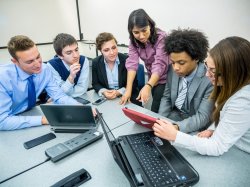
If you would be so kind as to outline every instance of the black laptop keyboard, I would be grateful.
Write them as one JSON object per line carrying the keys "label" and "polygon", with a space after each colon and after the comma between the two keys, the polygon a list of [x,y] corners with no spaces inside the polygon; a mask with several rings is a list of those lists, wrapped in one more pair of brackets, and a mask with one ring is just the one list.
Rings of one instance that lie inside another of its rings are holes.
{"label": "black laptop keyboard", "polygon": [[177,182],[178,180],[179,182],[178,177],[175,172],[169,164],[163,157],[159,152],[152,141],[150,136],[151,135],[142,133],[142,134],[131,135],[127,136],[128,141],[132,148],[137,158],[144,170],[144,171],[147,175],[153,186],[157,187],[162,186],[166,186]]}

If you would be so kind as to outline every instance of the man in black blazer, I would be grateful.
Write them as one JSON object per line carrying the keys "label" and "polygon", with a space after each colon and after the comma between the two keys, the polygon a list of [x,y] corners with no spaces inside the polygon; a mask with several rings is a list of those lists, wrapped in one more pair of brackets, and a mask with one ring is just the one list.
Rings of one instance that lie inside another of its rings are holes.
{"label": "man in black blazer", "polygon": [[[110,33],[103,32],[105,33],[100,33],[96,39],[97,49],[103,54],[93,59],[92,64],[92,85],[95,90],[100,96],[104,96],[108,99],[114,99],[117,97],[122,96],[125,91],[126,84],[127,80],[127,70],[125,66],[127,55],[118,52],[117,42],[113,35]],[[131,101],[136,104],[141,105],[141,103],[135,99],[139,95],[139,90],[137,86],[137,81],[134,81],[133,87],[133,91]]]}

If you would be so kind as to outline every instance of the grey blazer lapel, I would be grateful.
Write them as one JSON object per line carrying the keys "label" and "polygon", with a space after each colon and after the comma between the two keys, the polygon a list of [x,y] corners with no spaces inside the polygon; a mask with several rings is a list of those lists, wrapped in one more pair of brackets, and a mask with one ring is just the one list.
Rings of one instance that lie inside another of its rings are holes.
{"label": "grey blazer lapel", "polygon": [[203,63],[200,62],[198,66],[198,68],[196,74],[193,79],[189,87],[188,92],[188,101],[190,102],[194,96],[194,95],[196,92],[201,82],[202,78],[204,75],[204,67]]}
{"label": "grey blazer lapel", "polygon": [[179,80],[180,78],[173,70],[172,68],[172,74],[173,74],[172,78],[171,89],[171,99],[172,107],[174,107],[176,99],[177,99],[178,90],[179,86]]}

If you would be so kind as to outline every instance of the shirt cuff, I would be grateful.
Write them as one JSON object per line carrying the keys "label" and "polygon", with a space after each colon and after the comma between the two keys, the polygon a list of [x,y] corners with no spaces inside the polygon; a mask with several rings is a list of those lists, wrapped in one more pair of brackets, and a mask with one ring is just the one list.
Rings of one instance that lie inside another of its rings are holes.
{"label": "shirt cuff", "polygon": [[188,146],[189,146],[190,142],[190,137],[192,137],[191,135],[178,131],[176,137],[175,142],[174,140],[173,145]]}
{"label": "shirt cuff", "polygon": [[125,92],[127,90],[123,87],[117,90],[122,96]]}
{"label": "shirt cuff", "polygon": [[207,130],[215,130],[215,128],[216,128],[214,123],[212,123],[208,128]]}
{"label": "shirt cuff", "polygon": [[103,96],[103,92],[107,90],[106,88],[103,88],[98,91],[98,94],[101,98]]}
{"label": "shirt cuff", "polygon": [[42,116],[24,116],[29,119],[28,122],[29,120],[29,125],[26,127],[38,126],[42,125]]}
{"label": "shirt cuff", "polygon": [[69,90],[75,85],[73,84],[67,79],[66,78],[66,82],[65,80],[63,87],[64,85],[64,88],[67,88]]}

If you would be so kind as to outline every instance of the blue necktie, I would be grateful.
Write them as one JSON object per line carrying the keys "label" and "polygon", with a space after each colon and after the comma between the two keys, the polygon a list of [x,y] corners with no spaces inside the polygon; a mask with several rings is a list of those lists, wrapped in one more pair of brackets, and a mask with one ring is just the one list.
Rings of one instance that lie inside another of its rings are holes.
{"label": "blue necktie", "polygon": [[33,76],[31,76],[26,80],[28,80],[27,85],[28,83],[28,106],[27,110],[28,110],[35,106],[36,102],[36,97],[35,86],[33,80]]}
{"label": "blue necktie", "polygon": [[181,109],[186,98],[187,90],[187,81],[184,77],[183,79],[182,85],[182,89],[178,95],[178,96],[175,102],[175,106],[179,109],[181,110]]}

